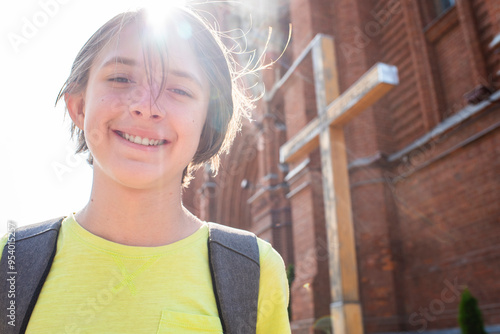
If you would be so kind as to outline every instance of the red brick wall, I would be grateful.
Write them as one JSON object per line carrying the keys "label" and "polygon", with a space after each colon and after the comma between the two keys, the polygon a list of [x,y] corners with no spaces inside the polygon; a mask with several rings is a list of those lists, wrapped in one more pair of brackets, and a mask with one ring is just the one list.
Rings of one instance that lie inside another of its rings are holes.
{"label": "red brick wall", "polygon": [[[497,89],[500,89],[500,82],[497,73],[500,69],[500,58],[489,47],[489,45],[495,36],[500,33],[500,10],[498,10],[499,6],[498,2],[485,0],[472,0],[473,10],[476,22],[478,33],[479,41],[481,45],[483,54],[485,55],[488,77],[484,80],[490,85]],[[496,6],[498,12],[494,12]]]}
{"label": "red brick wall", "polygon": [[386,184],[383,172],[380,168],[373,166],[351,170],[351,192],[357,249],[361,300],[366,333],[399,331],[397,315],[401,313],[402,301],[401,281],[398,274],[402,269],[399,259],[399,233],[398,218],[394,207],[390,185]]}
{"label": "red brick wall", "polygon": [[[459,21],[446,26],[442,22],[426,30],[415,3],[392,0],[334,0],[290,0],[290,15],[294,28],[287,60],[290,64],[318,32],[334,35],[341,92],[345,90],[377,61],[397,65],[401,84],[346,127],[346,148],[350,162],[380,154],[381,158],[370,164],[350,169],[351,192],[356,238],[361,298],[366,333],[457,327],[458,299],[454,285],[467,285],[478,300],[487,324],[500,324],[500,307],[495,297],[500,295],[500,247],[500,204],[500,133],[499,127],[476,139],[475,135],[500,121],[499,105],[480,112],[402,158],[389,164],[383,156],[393,154],[427,133],[443,119],[452,115],[464,105],[463,94],[474,87],[469,56],[464,50],[464,33]],[[283,141],[299,132],[316,113],[311,61],[309,57],[269,105],[261,105],[256,114],[260,117],[269,113],[286,124],[286,130],[266,141],[267,152],[245,161],[244,147],[251,147],[262,133],[257,127],[250,127],[242,141],[225,161],[222,171],[231,170],[231,161],[243,161],[244,167],[217,184],[223,188],[214,202],[220,222],[231,224],[235,216],[249,215],[250,219],[235,219],[256,232],[277,220],[287,221],[286,215],[270,208],[270,203],[281,197],[280,207],[286,208],[285,191],[264,196],[245,209],[245,202],[256,190],[246,192],[238,186],[244,177],[258,184],[270,170],[276,170],[275,155]],[[330,300],[320,165],[318,150],[310,156],[311,161],[302,173],[288,182],[289,194],[306,182],[307,186],[290,198],[294,257],[297,278],[292,288],[292,305],[294,333],[308,333],[313,321],[328,313]],[[498,79],[494,74],[499,70],[500,56],[491,52],[487,46],[499,31],[498,15],[492,12],[493,2],[486,0],[470,0],[490,86],[498,88]],[[184,202],[195,206],[203,182],[197,180],[186,194],[192,197]],[[260,236],[273,241],[278,233],[267,230]],[[410,172],[402,179],[397,178],[404,172]]]}
{"label": "red brick wall", "polygon": [[420,136],[425,132],[421,109],[423,106],[419,100],[419,93],[417,87],[417,78],[409,43],[410,39],[408,35],[408,24],[404,19],[403,10],[401,4],[392,0],[380,0],[373,9],[373,13],[380,13],[384,24],[377,41],[378,47],[379,61],[396,66],[398,69],[400,84],[390,92],[383,100],[385,108],[381,108],[376,112],[385,114],[389,124],[392,128],[385,129],[379,132],[392,135],[390,139],[391,143],[389,147],[393,150],[401,148],[407,145]]}
{"label": "red brick wall", "polygon": [[328,272],[328,261],[325,226],[322,201],[321,177],[319,169],[307,169],[305,174],[294,181],[295,186],[291,187],[292,192],[295,187],[307,182],[309,185],[291,198],[292,207],[294,248],[295,252],[295,280],[292,287],[292,312],[294,321],[314,319],[329,315],[330,294]]}
{"label": "red brick wall", "polygon": [[498,324],[500,320],[500,306],[497,299],[500,294],[500,285],[494,277],[500,277],[500,250],[499,246],[500,236],[499,222],[500,210],[499,200],[500,196],[500,145],[500,132],[498,128],[466,146],[461,147],[425,168],[418,170],[419,166],[438,156],[446,150],[461,143],[479,130],[500,122],[499,107],[495,109],[455,131],[446,138],[438,138],[424,149],[420,151],[421,158],[415,160],[415,165],[408,165],[407,168],[416,168],[415,173],[395,184],[395,198],[398,208],[404,259],[405,308],[409,329],[417,330],[424,325],[424,317],[420,313],[425,308],[433,310],[425,323],[430,328],[457,327],[457,310],[459,298],[452,298],[453,294],[443,292],[449,282],[456,280],[462,288],[467,286],[478,299],[487,324]]}
{"label": "red brick wall", "polygon": [[438,40],[432,42],[432,55],[436,68],[436,77],[439,82],[441,101],[441,118],[445,119],[464,107],[466,103],[462,96],[467,92],[473,89],[475,86],[470,67],[470,60],[464,46],[465,42],[463,32],[457,18],[456,23],[448,30],[442,34]]}

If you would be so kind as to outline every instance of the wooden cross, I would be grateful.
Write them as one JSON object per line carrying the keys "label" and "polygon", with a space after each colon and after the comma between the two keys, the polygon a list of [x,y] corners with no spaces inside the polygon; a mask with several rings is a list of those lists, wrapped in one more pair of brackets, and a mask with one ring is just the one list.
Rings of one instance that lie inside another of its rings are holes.
{"label": "wooden cross", "polygon": [[339,92],[333,38],[323,35],[318,35],[313,42],[312,52],[315,81],[315,87],[318,116],[280,148],[280,163],[298,162],[319,146],[321,155],[324,202],[329,256],[329,271],[332,302],[330,308],[333,332],[337,334],[363,334],[363,324],[358,286],[358,279],[348,171],[343,126],[382,97],[398,83],[397,67],[379,63],[374,66],[339,97]]}

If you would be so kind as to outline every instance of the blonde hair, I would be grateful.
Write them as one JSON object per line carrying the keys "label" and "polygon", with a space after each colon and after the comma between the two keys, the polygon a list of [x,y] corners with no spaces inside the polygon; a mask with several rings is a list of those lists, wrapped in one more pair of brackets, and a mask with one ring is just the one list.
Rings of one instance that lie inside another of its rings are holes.
{"label": "blonde hair", "polygon": [[[175,29],[182,25],[189,24],[191,33],[188,40],[210,83],[210,98],[207,116],[202,132],[198,148],[192,160],[183,172],[182,186],[186,188],[193,177],[193,172],[206,163],[210,164],[211,170],[216,174],[220,164],[220,155],[228,151],[237,133],[241,127],[242,116],[248,117],[253,102],[246,94],[239,79],[241,74],[236,71],[236,65],[231,53],[223,43],[218,32],[193,10],[185,8],[176,8],[165,27]],[[73,94],[82,92],[86,89],[91,67],[103,48],[127,26],[133,23],[147,36],[147,16],[145,10],[141,10],[119,14],[107,22],[92,35],[79,52],[74,60],[70,74],[57,96],[56,103],[67,94]],[[71,133],[73,137],[77,136],[77,146],[76,153],[88,152],[88,162],[92,165],[94,160],[87,146],[84,132],[72,122]],[[150,53],[152,49],[159,53],[167,51],[166,45],[160,45],[158,39],[150,38],[145,38],[143,47],[145,60],[151,59]],[[146,66],[152,66],[151,61],[146,61]],[[164,57],[159,57],[163,63]],[[165,71],[164,63],[161,68]]]}

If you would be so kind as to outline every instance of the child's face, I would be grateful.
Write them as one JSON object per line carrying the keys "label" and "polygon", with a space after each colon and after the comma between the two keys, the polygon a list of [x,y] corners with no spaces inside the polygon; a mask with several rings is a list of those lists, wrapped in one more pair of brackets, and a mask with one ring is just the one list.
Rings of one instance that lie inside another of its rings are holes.
{"label": "child's face", "polygon": [[181,183],[182,172],[192,159],[197,149],[207,114],[210,92],[209,84],[188,42],[173,34],[168,35],[168,59],[164,59],[167,75],[163,90],[159,92],[162,75],[161,64],[152,52],[152,68],[144,64],[145,59],[142,47],[141,36],[133,23],[120,32],[119,40],[114,40],[105,48],[101,52],[92,65],[86,90],[80,94],[75,94],[67,97],[68,108],[76,125],[84,130],[87,144],[94,159],[94,172],[108,180],[112,180],[128,187],[141,189],[162,187],[167,184]]}

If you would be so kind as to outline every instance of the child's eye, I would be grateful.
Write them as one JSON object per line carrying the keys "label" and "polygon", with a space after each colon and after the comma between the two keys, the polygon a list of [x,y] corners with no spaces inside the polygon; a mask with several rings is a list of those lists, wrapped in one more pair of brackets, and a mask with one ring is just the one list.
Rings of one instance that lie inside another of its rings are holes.
{"label": "child's eye", "polygon": [[170,89],[168,90],[176,94],[184,96],[191,97],[191,95],[187,92],[181,89],[179,89],[173,88],[175,89]]}
{"label": "child's eye", "polygon": [[115,78],[110,78],[109,81],[120,83],[128,83],[132,82],[127,78],[123,77],[113,77]]}

